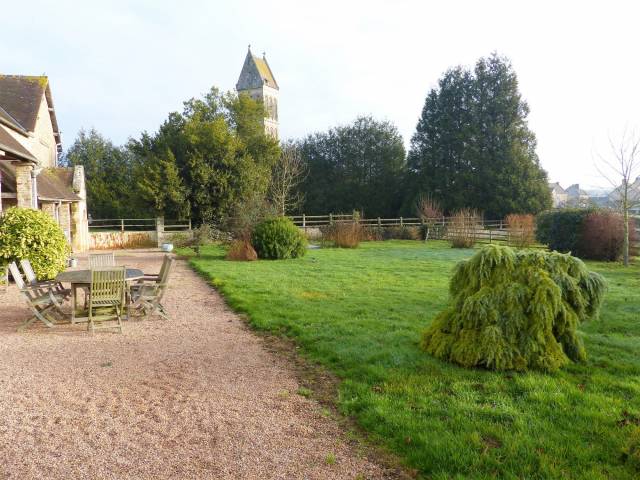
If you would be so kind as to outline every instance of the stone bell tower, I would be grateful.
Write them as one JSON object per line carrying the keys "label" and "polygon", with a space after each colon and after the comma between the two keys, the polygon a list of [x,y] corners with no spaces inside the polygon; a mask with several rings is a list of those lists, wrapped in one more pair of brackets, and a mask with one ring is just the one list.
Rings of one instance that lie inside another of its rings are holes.
{"label": "stone bell tower", "polygon": [[266,134],[277,139],[279,135],[278,126],[278,104],[279,88],[263,52],[262,58],[253,55],[249,46],[248,50],[236,87],[238,94],[246,93],[256,100],[260,101],[264,104],[265,111],[264,126]]}

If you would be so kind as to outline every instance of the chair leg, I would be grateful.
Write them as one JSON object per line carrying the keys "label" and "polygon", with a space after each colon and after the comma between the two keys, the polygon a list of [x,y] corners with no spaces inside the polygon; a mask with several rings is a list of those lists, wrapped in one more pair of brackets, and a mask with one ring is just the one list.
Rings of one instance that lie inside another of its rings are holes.
{"label": "chair leg", "polygon": [[42,309],[30,305],[30,308],[33,314],[33,316],[24,322],[18,327],[18,331],[22,331],[32,324],[39,320],[45,324],[49,329],[55,325],[45,316],[48,311],[55,307],[52,305]]}
{"label": "chair leg", "polygon": [[159,315],[159,316],[165,320],[169,320],[169,316],[164,307],[162,304],[158,303],[156,307],[156,311]]}

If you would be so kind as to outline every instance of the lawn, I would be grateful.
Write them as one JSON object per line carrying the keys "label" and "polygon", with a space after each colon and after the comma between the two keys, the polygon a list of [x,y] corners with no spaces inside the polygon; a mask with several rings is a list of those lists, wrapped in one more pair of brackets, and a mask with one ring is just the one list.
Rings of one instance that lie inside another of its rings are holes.
{"label": "lawn", "polygon": [[429,478],[587,478],[632,479],[640,475],[622,461],[622,451],[635,425],[640,425],[640,265],[625,269],[617,264],[592,262],[588,265],[608,278],[609,288],[600,318],[581,326],[589,358],[585,364],[574,364],[556,374],[528,373],[496,373],[480,370],[469,370],[439,361],[420,351],[418,344],[421,331],[447,302],[448,279],[454,263],[473,254],[473,250],[456,250],[441,242],[431,243],[391,241],[363,243],[357,250],[333,249],[310,250],[304,258],[284,261],[231,262],[223,260],[224,250],[218,246],[205,247],[201,258],[191,258],[192,265],[212,281],[235,310],[247,313],[253,327],[294,338],[304,356],[325,366],[342,380],[336,404],[342,412],[354,418],[370,435],[372,440],[395,452],[408,465]]}

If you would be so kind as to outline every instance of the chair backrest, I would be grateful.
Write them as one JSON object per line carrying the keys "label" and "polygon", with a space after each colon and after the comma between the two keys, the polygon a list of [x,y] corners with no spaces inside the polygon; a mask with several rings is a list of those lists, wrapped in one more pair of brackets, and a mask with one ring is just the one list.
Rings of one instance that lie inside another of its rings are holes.
{"label": "chair backrest", "polygon": [[174,259],[168,255],[166,255],[163,261],[163,265],[159,274],[159,284],[167,284],[170,274],[174,261]]}
{"label": "chair backrest", "polygon": [[163,261],[160,271],[158,275],[158,283],[165,283],[168,279],[171,268],[174,260],[170,255],[165,255]]}
{"label": "chair backrest", "polygon": [[90,254],[88,258],[89,258],[89,268],[100,267],[107,267],[116,266],[115,257],[113,252],[109,253],[97,254]]}
{"label": "chair backrest", "polygon": [[38,281],[34,271],[28,259],[21,259],[20,262],[21,267],[26,279],[27,283],[31,285],[37,285]]}
{"label": "chair backrest", "polygon": [[26,284],[18,267],[16,263],[15,262],[11,262],[8,267],[12,277],[13,277],[14,281],[18,287],[18,288],[22,290],[26,288]]}
{"label": "chair backrest", "polygon": [[111,305],[123,305],[125,292],[125,267],[97,267],[91,270],[91,293],[89,298],[90,308],[102,306],[106,304]]}
{"label": "chair backrest", "polygon": [[159,275],[157,283],[160,286],[157,289],[156,300],[159,301],[162,299],[168,287],[169,278],[174,261],[174,259],[168,255],[166,255]]}

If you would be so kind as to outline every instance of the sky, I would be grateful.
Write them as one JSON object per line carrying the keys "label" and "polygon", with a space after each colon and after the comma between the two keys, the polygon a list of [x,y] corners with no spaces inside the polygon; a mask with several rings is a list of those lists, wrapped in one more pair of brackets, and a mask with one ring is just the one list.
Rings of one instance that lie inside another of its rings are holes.
{"label": "sky", "polygon": [[48,74],[65,149],[69,147],[81,128],[94,128],[118,145],[144,131],[155,132],[170,111],[181,110],[183,100],[204,94],[212,85],[224,90],[234,89],[248,46],[257,54],[265,52],[280,88],[279,114],[281,138],[296,138],[354,120],[360,114],[394,122],[408,146],[426,97],[444,71],[456,65],[472,66],[478,58],[496,52],[509,58],[518,76],[521,94],[530,106],[529,125],[537,136],[539,158],[551,181],[558,181],[565,187],[578,182],[583,188],[608,187],[595,168],[598,155],[609,155],[609,137],[616,143],[624,130],[640,129],[640,66],[637,49],[640,44],[637,25],[640,3],[632,1],[493,1],[325,0],[321,2],[282,1],[146,0],[77,1],[67,0],[19,2],[0,0],[4,21],[0,53],[0,74]]}

